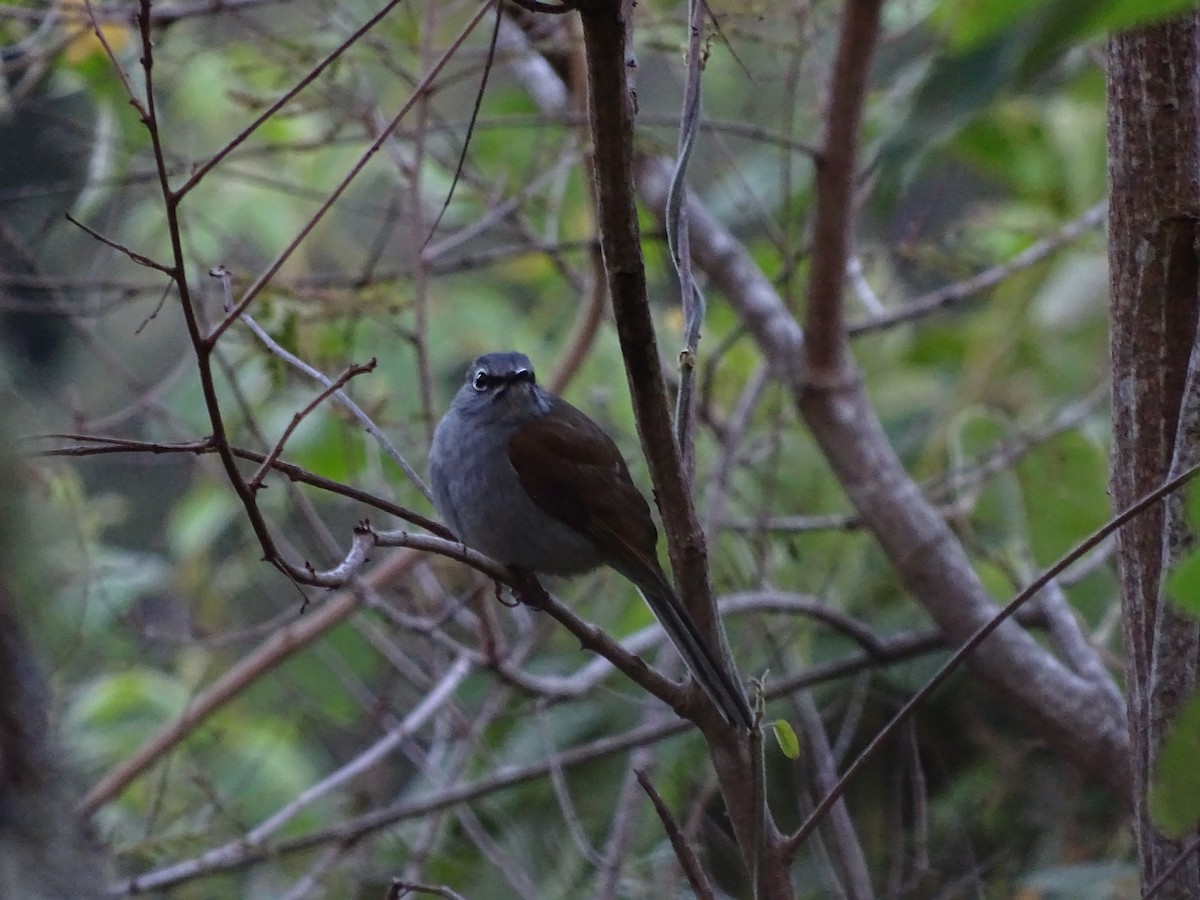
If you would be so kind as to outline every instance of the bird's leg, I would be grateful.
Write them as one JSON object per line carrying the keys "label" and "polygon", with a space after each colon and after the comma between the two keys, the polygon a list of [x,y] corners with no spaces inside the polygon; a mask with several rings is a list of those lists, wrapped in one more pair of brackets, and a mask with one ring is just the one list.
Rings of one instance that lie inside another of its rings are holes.
{"label": "bird's leg", "polygon": [[514,595],[517,601],[537,610],[544,609],[549,596],[533,571],[516,567],[509,567],[513,576],[512,587]]}

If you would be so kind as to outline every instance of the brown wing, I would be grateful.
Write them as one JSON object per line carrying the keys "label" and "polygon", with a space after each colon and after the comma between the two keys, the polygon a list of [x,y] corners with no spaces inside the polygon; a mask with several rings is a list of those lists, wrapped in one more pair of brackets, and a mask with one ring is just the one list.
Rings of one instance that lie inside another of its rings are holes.
{"label": "brown wing", "polygon": [[625,462],[613,440],[583,413],[565,401],[556,398],[549,414],[522,427],[509,443],[508,456],[517,476],[531,498],[551,515],[590,537],[612,558],[610,563],[620,570],[628,566],[649,573],[660,572],[655,553],[657,533],[647,502],[631,479]]}
{"label": "brown wing", "polygon": [[605,553],[608,563],[640,587],[645,600],[701,685],[731,724],[750,729],[755,724],[743,689],[714,653],[667,581],[655,554],[657,534],[648,504],[633,483],[617,446],[602,429],[569,403],[556,399],[549,415],[525,425],[509,442],[508,455],[521,483],[532,499],[552,516],[588,536]]}

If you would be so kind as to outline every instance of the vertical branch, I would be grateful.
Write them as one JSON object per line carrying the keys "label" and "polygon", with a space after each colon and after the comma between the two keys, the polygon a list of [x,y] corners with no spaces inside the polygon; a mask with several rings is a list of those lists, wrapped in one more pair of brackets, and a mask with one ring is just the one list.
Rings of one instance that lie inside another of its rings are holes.
{"label": "vertical branch", "polygon": [[682,598],[702,629],[714,635],[717,622],[708,580],[705,542],[684,476],[668,409],[668,398],[661,372],[654,328],[647,301],[646,282],[634,196],[633,165],[634,110],[627,77],[631,52],[627,32],[630,10],[622,0],[590,0],[579,5],[587,59],[589,94],[589,112],[596,165],[595,184],[602,248],[615,320],[624,358],[638,428],[664,525],[669,551]]}
{"label": "vertical branch", "polygon": [[[594,191],[585,189],[585,199],[591,231],[592,244],[588,252],[588,275],[586,295],[580,298],[580,304],[566,347],[548,381],[549,389],[560,394],[580,368],[593,346],[604,318],[607,293],[606,288],[604,257],[597,238],[598,226],[597,198]],[[563,67],[571,112],[579,118],[579,141],[586,148],[581,161],[586,184],[596,185],[595,155],[587,125],[588,94],[586,54],[574,20],[570,19],[571,48],[568,63]]]}
{"label": "vertical branch", "polygon": [[141,0],[137,19],[141,40],[141,64],[143,68],[146,94],[145,105],[140,111],[151,141],[157,177],[162,195],[172,258],[170,276],[175,284],[190,342],[196,355],[198,374],[215,445],[223,468],[244,509],[267,560],[279,566],[279,555],[265,520],[258,509],[255,493],[241,476],[227,434],[214,381],[211,357],[219,335],[215,333],[205,334],[199,319],[187,279],[179,210],[183,195],[171,188],[156,103],[153,75],[153,45],[151,31],[151,0]]}
{"label": "vertical branch", "polygon": [[[412,148],[412,163],[409,175],[409,239],[413,270],[414,329],[413,340],[419,388],[421,421],[425,430],[426,444],[431,443],[436,420],[434,409],[432,368],[428,352],[429,293],[428,286],[429,266],[425,254],[427,224],[424,212],[423,177],[430,102],[429,91],[422,91],[417,98],[415,130]],[[427,72],[434,60],[433,42],[437,25],[439,0],[427,0],[420,38],[420,68]]]}
{"label": "vertical branch", "polygon": [[849,0],[844,5],[832,75],[822,149],[816,160],[816,203],[813,251],[808,287],[806,360],[809,378],[819,383],[839,382],[846,376],[847,354],[843,292],[853,218],[853,191],[857,168],[859,133],[871,64],[879,34],[882,0]]}
{"label": "vertical branch", "polygon": [[[829,816],[833,839],[851,895],[856,900],[866,900],[874,896],[867,861],[843,797],[830,807]],[[838,779],[832,748],[819,711],[810,693],[802,692],[797,699],[799,718],[806,735],[811,756],[813,782],[819,797],[832,791]]]}
{"label": "vertical branch", "polygon": [[[587,0],[578,6],[583,28],[589,87],[589,116],[595,149],[597,202],[602,246],[613,309],[643,449],[646,454],[667,537],[668,547],[683,601],[701,629],[710,636],[729,669],[737,677],[708,581],[705,541],[686,482],[670,420],[649,308],[634,196],[633,105],[627,78],[630,61],[629,27],[632,4],[626,0]],[[760,900],[789,899],[793,894],[785,857],[776,851],[780,837],[766,807],[762,785],[761,734],[755,731],[749,742],[729,728],[706,736],[739,847]]]}
{"label": "vertical branch", "polygon": [[688,24],[687,69],[675,166],[667,199],[666,236],[679,282],[684,322],[683,347],[679,354],[680,380],[676,404],[675,427],[685,476],[690,483],[694,478],[694,438],[692,433],[696,415],[694,396],[696,356],[705,314],[705,300],[694,280],[685,203],[687,168],[698,133],[700,120],[701,74],[704,64],[701,38],[705,0],[688,0]]}

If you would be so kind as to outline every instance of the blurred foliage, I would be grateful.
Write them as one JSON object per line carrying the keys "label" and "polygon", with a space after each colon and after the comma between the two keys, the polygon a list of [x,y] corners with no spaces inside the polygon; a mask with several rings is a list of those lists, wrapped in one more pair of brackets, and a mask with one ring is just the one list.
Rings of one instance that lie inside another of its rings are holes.
{"label": "blurred foliage", "polygon": [[1195,764],[1200,748],[1200,697],[1193,697],[1182,709],[1173,723],[1157,758],[1150,798],[1150,807],[1155,822],[1164,834],[1177,838],[1185,836],[1200,823],[1200,775]]}
{"label": "blurred foliage", "polygon": [[[503,53],[494,67],[462,172],[455,169],[487,51],[488,26],[471,33],[429,93],[282,266],[250,311],[277,343],[331,376],[375,356],[379,368],[347,389],[421,472],[431,428],[474,354],[520,347],[547,377],[561,356],[588,284],[591,228],[579,133],[565,114],[541,114]],[[65,222],[65,212],[138,254],[168,260],[171,244],[147,135],[101,44],[74,10],[40,29],[46,4],[32,0],[0,10],[0,41],[37,65],[10,66],[0,121],[0,312],[4,317],[3,397],[11,422],[25,434],[81,431],[161,442],[191,442],[211,432],[176,299],[165,279]],[[856,245],[867,281],[886,310],[1011,258],[1103,198],[1105,186],[1102,32],[1184,8],[1178,0],[1108,0],[1077,16],[1071,4],[915,0],[890,3],[866,119],[864,201]],[[265,565],[236,498],[211,455],[133,453],[31,462],[22,579],[55,682],[60,724],[82,779],[92,784],[321,593],[297,589]],[[1093,397],[1106,378],[1104,235],[1096,231],[941,313],[857,338],[855,351],[890,439],[950,517],[999,602],[1106,520],[1107,412]],[[879,886],[894,878],[900,896],[932,896],[950,884],[977,884],[980,895],[1050,898],[1128,896],[1131,852],[1120,804],[1043,750],[968,677],[955,678],[917,716],[913,747],[890,747],[849,790],[850,808]],[[127,875],[190,858],[239,836],[364,750],[416,706],[454,656],[447,646],[371,606],[257,682],[100,812],[98,823]],[[188,279],[210,325],[223,314],[214,265],[233,271],[235,297],[292,242],[477,7],[433,0],[401,5],[205,177],[181,206]],[[816,143],[837,4],[718,3],[704,98],[707,121],[688,180],[795,307],[802,308],[812,184],[811,159],[795,145]],[[854,529],[787,530],[774,517],[842,513],[849,505],[779,389],[769,385],[736,449],[724,516],[708,539],[720,592],[762,587],[809,594],[889,635],[927,625],[873,541]],[[178,17],[154,31],[155,97],[174,186],[224,147],[379,7],[368,0],[294,0]],[[599,871],[575,840],[550,781],[539,777],[340,848],[315,897],[378,897],[409,862],[470,898],[520,897],[528,875],[542,898],[592,896]],[[458,689],[452,709],[377,766],[296,815],[283,837],[533,761],[637,724],[641,697],[619,678],[583,699],[542,709],[483,670]],[[222,409],[235,444],[266,451],[319,389],[237,326],[220,340]],[[342,409],[326,402],[289,439],[286,460],[429,515],[421,493]],[[699,501],[723,460],[723,428],[759,362],[753,343],[712,289],[700,360],[706,406],[696,461]],[[673,148],[683,73],[683,4],[643,0],[637,11],[640,148]],[[733,896],[746,895],[699,741],[685,736],[656,746],[652,776]],[[344,498],[270,478],[260,501],[289,555],[319,567],[336,562],[355,520],[400,524]],[[744,673],[769,680],[855,652],[852,641],[803,617],[757,614],[729,618],[730,640]],[[856,720],[840,752],[858,751],[941,660],[928,656],[876,672],[857,694],[848,680],[815,691],[831,731]],[[473,644],[478,636],[453,620],[460,595],[478,612],[493,595],[458,566],[433,558],[375,602]],[[606,325],[565,395],[610,430],[646,486],[615,335]],[[322,861],[308,851],[172,888],[170,898],[277,897]],[[626,761],[606,756],[563,772],[578,831],[603,848]],[[622,636],[650,623],[649,614],[621,578],[606,572],[554,586],[587,618]],[[683,896],[660,824],[641,804],[620,896]],[[505,645],[533,644],[528,671],[565,676],[587,662],[575,642],[534,614],[492,608]],[[679,343],[677,289],[657,227],[643,219],[650,292],[665,360]],[[1066,587],[1077,612],[1114,655],[1115,578],[1106,565]],[[768,750],[774,804],[785,823],[803,818],[805,748],[783,738]],[[136,92],[144,97],[140,35],[114,17],[103,34]],[[1165,752],[1159,815],[1184,827],[1197,813],[1172,804],[1195,773]],[[973,477],[996,454],[1080,403],[1084,414],[987,476]],[[803,855],[795,867],[801,897],[827,896],[817,858]],[[1177,572],[1172,595],[1200,598],[1192,563]],[[851,298],[852,319],[870,319],[870,303]],[[907,870],[920,846],[928,868]],[[767,715],[794,717],[783,701]]]}

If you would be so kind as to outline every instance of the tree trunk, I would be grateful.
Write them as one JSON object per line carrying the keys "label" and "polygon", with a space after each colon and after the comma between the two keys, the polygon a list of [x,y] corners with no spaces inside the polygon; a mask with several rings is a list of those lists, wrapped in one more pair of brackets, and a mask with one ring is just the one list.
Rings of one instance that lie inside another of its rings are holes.
{"label": "tree trunk", "polygon": [[[1110,220],[1111,338],[1114,430],[1111,487],[1115,509],[1122,510],[1198,455],[1196,425],[1200,400],[1195,355],[1200,264],[1197,255],[1200,215],[1200,16],[1193,14],[1169,23],[1113,36],[1108,47]],[[1133,805],[1143,887],[1155,882],[1178,858],[1191,837],[1172,841],[1156,830],[1149,816],[1146,794],[1158,750],[1182,703],[1195,692],[1200,631],[1195,620],[1178,612],[1163,599],[1163,575],[1173,558],[1193,543],[1179,500],[1160,505],[1126,526],[1117,537],[1126,648],[1128,710],[1133,756]],[[1194,855],[1164,886],[1159,897],[1200,897],[1200,868]]]}

